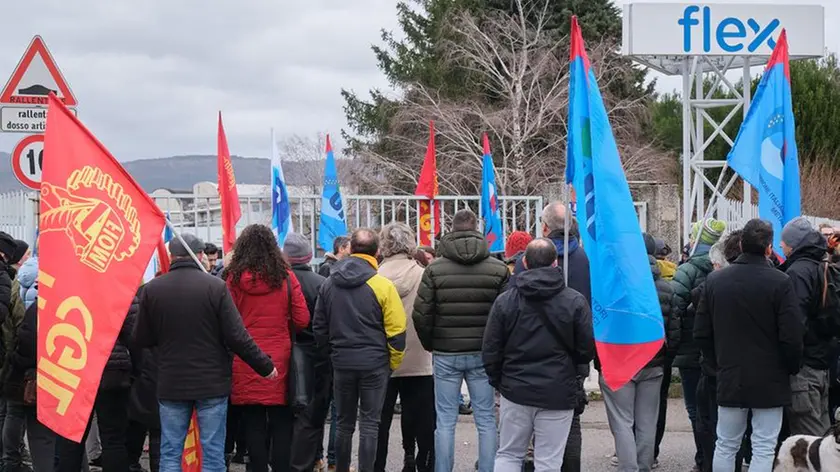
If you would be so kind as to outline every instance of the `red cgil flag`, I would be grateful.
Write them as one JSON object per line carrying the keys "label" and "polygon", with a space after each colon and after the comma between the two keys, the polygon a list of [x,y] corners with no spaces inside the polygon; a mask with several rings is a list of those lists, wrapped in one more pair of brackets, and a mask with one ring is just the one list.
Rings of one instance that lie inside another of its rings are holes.
{"label": "red cgil flag", "polygon": [[[434,122],[430,120],[430,134],[425,157],[415,194],[417,196],[423,196],[429,199],[420,202],[418,219],[419,223],[419,239],[421,245],[431,246],[435,236],[440,234],[441,223],[439,202],[434,200],[438,195],[438,180],[437,176]],[[434,218],[432,218],[432,207],[434,207]]]}
{"label": "red cgil flag", "polygon": [[158,243],[157,248],[157,253],[160,266],[160,273],[167,273],[170,268],[170,261],[168,252],[165,244],[162,238]]}
{"label": "red cgil flag", "polygon": [[241,211],[235,177],[222,120],[221,112],[219,112],[217,145],[218,153],[218,188],[221,206],[223,239],[223,249],[226,254],[232,249],[236,238],[236,225],[241,217]]}
{"label": "red cgil flag", "polygon": [[81,441],[93,407],[102,373],[149,261],[162,236],[165,218],[162,212],[112,155],[52,92],[47,99],[49,104],[44,142],[44,162],[40,192],[39,253],[40,258],[37,341],[37,415],[40,422],[60,435],[73,441]]}

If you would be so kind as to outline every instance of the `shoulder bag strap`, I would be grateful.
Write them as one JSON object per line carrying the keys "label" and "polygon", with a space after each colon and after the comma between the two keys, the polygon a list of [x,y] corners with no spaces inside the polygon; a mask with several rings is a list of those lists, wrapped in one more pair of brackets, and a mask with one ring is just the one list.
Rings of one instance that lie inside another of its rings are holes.
{"label": "shoulder bag strap", "polygon": [[288,308],[288,323],[290,340],[293,347],[296,343],[296,333],[294,327],[292,309],[293,311],[292,295],[291,274],[287,274],[286,284],[287,288]]}

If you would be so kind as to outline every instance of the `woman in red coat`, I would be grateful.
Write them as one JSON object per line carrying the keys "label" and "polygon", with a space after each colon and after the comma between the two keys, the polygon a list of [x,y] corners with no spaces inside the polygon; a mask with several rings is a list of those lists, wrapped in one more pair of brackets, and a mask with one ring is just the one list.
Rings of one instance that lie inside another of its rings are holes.
{"label": "woman in red coat", "polygon": [[234,247],[232,260],[226,269],[225,279],[247,330],[261,349],[272,358],[279,375],[273,381],[262,378],[239,358],[234,358],[231,403],[241,407],[251,467],[254,472],[267,472],[271,450],[270,464],[274,472],[288,471],[290,466],[290,448],[294,416],[287,404],[287,377],[291,350],[290,323],[298,331],[308,326],[310,316],[300,285],[284,258],[271,230],[264,225],[251,225],[246,228],[238,238]]}

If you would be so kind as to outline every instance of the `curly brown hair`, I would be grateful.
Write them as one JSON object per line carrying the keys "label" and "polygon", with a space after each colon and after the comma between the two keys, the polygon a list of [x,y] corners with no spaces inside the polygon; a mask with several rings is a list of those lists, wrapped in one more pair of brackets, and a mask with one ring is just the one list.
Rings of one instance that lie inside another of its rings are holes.
{"label": "curly brown hair", "polygon": [[233,250],[233,255],[229,265],[225,270],[225,278],[231,278],[234,285],[239,283],[243,274],[249,272],[253,274],[273,288],[278,288],[282,287],[290,271],[290,267],[283,254],[272,231],[266,225],[254,224],[245,228],[236,240]]}

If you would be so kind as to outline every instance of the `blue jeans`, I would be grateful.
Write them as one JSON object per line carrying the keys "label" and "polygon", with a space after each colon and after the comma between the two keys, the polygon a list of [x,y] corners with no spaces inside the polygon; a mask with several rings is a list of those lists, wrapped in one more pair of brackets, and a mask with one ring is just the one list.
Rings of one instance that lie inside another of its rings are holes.
{"label": "blue jeans", "polygon": [[202,472],[226,472],[225,455],[225,442],[228,404],[228,396],[196,401],[167,401],[161,400],[159,403],[161,426],[160,472],[180,472],[185,440],[194,407],[197,411],[198,424],[202,456]]}
{"label": "blue jeans", "polygon": [[478,472],[493,472],[497,442],[497,431],[495,419],[495,396],[486,374],[480,354],[450,355],[434,354],[434,382],[437,423],[435,434],[435,472],[452,472],[454,465],[454,452],[455,430],[459,414],[459,399],[462,382],[466,380],[470,396],[474,420],[478,431],[479,451]]}
{"label": "blue jeans", "polygon": [[684,401],[691,425],[694,436],[695,446],[695,463],[698,467],[702,466],[704,460],[702,442],[702,435],[698,434],[697,419],[697,389],[700,379],[702,373],[700,369],[686,368],[679,368],[683,389]]}
{"label": "blue jeans", "polygon": [[335,405],[334,401],[330,403],[330,424],[327,455],[328,465],[333,466],[336,464],[335,445],[337,430],[337,419]]}
{"label": "blue jeans", "polygon": [[752,459],[750,465],[750,472],[769,472],[773,469],[775,450],[782,424],[783,408],[759,409],[752,410],[735,408],[718,407],[717,437],[713,467],[713,472],[731,472],[735,466],[736,456],[741,447],[743,437],[747,427],[748,414],[752,411]]}

